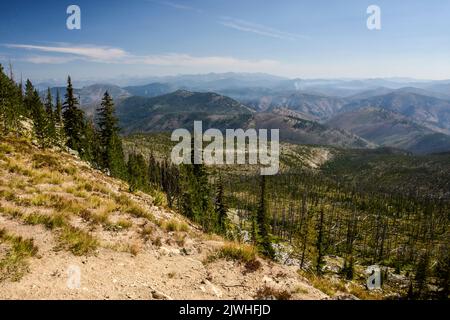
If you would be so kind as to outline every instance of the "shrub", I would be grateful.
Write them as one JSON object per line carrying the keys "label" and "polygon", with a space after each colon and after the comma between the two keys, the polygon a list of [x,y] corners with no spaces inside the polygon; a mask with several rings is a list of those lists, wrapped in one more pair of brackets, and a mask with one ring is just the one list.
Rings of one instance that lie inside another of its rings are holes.
{"label": "shrub", "polygon": [[117,226],[122,229],[127,229],[131,227],[132,226],[132,222],[128,220],[124,219],[119,219],[116,223]]}
{"label": "shrub", "polygon": [[161,237],[155,237],[157,238],[153,239],[152,244],[157,247],[159,247],[163,244],[162,243]]}
{"label": "shrub", "polygon": [[291,293],[285,290],[276,289],[272,287],[266,286],[265,286],[261,288],[256,292],[255,299],[262,300],[274,300],[272,299],[279,300],[289,300],[291,297]]}
{"label": "shrub", "polygon": [[168,203],[167,201],[167,197],[165,193],[161,191],[157,190],[153,190],[151,193],[152,198],[153,196],[153,201],[154,205],[164,207],[166,207]]}
{"label": "shrub", "polygon": [[49,154],[37,153],[32,156],[33,168],[34,168],[38,169],[46,167],[50,169],[54,169],[59,170],[61,167],[59,163],[58,162],[57,158]]}
{"label": "shrub", "polygon": [[242,263],[248,263],[251,261],[256,260],[256,251],[254,247],[247,245],[242,245],[234,243],[227,243],[221,248],[217,250],[211,255],[207,258],[207,262],[212,262],[218,259],[223,259],[236,261]]}
{"label": "shrub", "polygon": [[151,221],[154,219],[153,215],[150,213],[145,209],[138,205],[133,203],[125,208],[125,211],[135,217],[138,217],[145,218]]}
{"label": "shrub", "polygon": [[66,224],[66,219],[64,215],[60,213],[57,213],[53,215],[34,214],[30,214],[24,217],[24,222],[31,225],[36,225],[41,224],[45,226],[47,228],[51,230],[62,227]]}
{"label": "shrub", "polygon": [[69,250],[75,255],[79,256],[82,255],[86,255],[90,253],[96,249],[99,244],[97,240],[88,233],[84,232],[84,231],[74,227],[70,226],[64,228],[59,238],[61,244]]}
{"label": "shrub", "polygon": [[35,256],[38,250],[34,243],[33,239],[25,239],[7,233],[4,229],[0,229],[0,242],[4,241],[9,243],[11,246],[6,255],[0,262],[0,282],[4,280],[9,278],[13,281],[18,281],[28,269],[26,259],[30,257]]}
{"label": "shrub", "polygon": [[187,235],[183,233],[184,234],[178,233],[175,236],[175,241],[179,247],[183,247],[185,243]]}
{"label": "shrub", "polygon": [[183,232],[187,232],[188,230],[189,229],[187,224],[183,222],[179,222],[178,220],[172,219],[168,221],[164,221],[162,224],[162,228],[167,231],[170,232],[174,232],[178,231]]}
{"label": "shrub", "polygon": [[143,237],[145,241],[149,240],[154,230],[152,226],[148,224],[144,225],[140,232],[141,236]]}

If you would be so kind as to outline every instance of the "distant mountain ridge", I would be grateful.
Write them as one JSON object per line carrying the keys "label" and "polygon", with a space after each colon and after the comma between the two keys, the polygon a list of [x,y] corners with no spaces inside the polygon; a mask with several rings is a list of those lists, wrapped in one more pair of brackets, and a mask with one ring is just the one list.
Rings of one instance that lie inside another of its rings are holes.
{"label": "distant mountain ridge", "polygon": [[194,120],[202,120],[204,128],[217,128],[221,130],[237,128],[280,129],[280,138],[285,141],[310,144],[332,145],[341,147],[362,148],[376,147],[374,144],[344,130],[332,128],[326,125],[294,116],[270,112],[256,112],[252,109],[231,98],[215,93],[190,92],[185,90],[179,90],[172,93],[152,98],[131,97],[122,101],[117,108],[117,113],[121,121],[124,133],[143,133],[171,131],[180,128],[192,129]]}
{"label": "distant mountain ridge", "polygon": [[386,109],[403,115],[408,117],[422,125],[427,126],[436,130],[443,129],[446,133],[450,133],[450,101],[415,93],[407,92],[398,92],[397,91],[388,94],[355,101],[343,106],[340,112],[345,112],[368,107],[374,107]]}
{"label": "distant mountain ridge", "polygon": [[435,132],[428,128],[418,124],[411,120],[407,117],[395,112],[386,109],[373,107],[367,107],[341,113],[329,120],[327,124],[333,127],[344,129],[366,139],[382,146],[386,146],[404,149],[416,153],[432,153],[450,150],[450,136],[440,133]]}
{"label": "distant mountain ridge", "polygon": [[[93,115],[105,91],[111,94],[117,107],[124,133],[166,131],[178,127],[190,127],[195,119],[203,120],[207,127],[217,127],[221,129],[228,127],[247,127],[251,125],[278,123],[284,130],[282,137],[294,142],[319,143],[354,146],[379,145],[393,146],[420,153],[448,151],[447,139],[450,134],[450,80],[434,81],[395,78],[385,79],[291,79],[264,74],[211,73],[195,75],[186,75],[148,78],[149,82],[143,84],[121,87],[109,84],[93,84],[74,90],[88,116]],[[392,118],[382,121],[380,109],[392,112]],[[311,121],[317,124],[302,128],[301,123],[295,128],[293,122]],[[53,97],[59,89],[62,99],[65,93],[65,87],[53,87],[52,91]],[[45,90],[40,94],[45,97]]]}

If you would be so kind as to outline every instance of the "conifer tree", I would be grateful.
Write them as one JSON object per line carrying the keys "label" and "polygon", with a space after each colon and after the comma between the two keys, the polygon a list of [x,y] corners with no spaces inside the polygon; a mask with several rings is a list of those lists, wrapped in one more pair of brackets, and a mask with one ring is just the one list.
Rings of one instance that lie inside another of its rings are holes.
{"label": "conifer tree", "polygon": [[275,254],[274,250],[272,246],[269,231],[269,227],[267,207],[266,194],[266,177],[262,174],[260,182],[260,196],[259,203],[256,215],[257,231],[257,241],[258,247],[261,253],[270,258],[274,258]]}
{"label": "conifer tree", "polygon": [[162,190],[166,193],[169,207],[173,207],[174,202],[179,193],[179,172],[177,166],[171,164],[166,160],[164,160],[161,166],[161,184]]}
{"label": "conifer tree", "polygon": [[218,227],[217,225],[218,232],[223,234],[226,233],[227,226],[228,222],[228,217],[227,215],[228,209],[225,203],[224,194],[224,189],[223,182],[221,177],[219,177],[215,202],[215,210],[217,214],[218,222]]}
{"label": "conifer tree", "polygon": [[20,87],[16,85],[12,79],[8,78],[8,76],[4,73],[3,68],[0,63],[0,134],[5,134],[9,132],[19,130],[21,126],[20,123],[20,118],[24,111],[22,100],[22,96]]}
{"label": "conifer tree", "polygon": [[130,192],[133,192],[139,190],[148,191],[148,168],[144,158],[141,154],[131,153],[129,157],[127,165],[128,169],[128,177]]}
{"label": "conifer tree", "polygon": [[79,108],[79,104],[78,100],[75,96],[70,76],[69,75],[68,81],[64,104],[63,105],[63,116],[64,128],[67,140],[67,146],[72,149],[79,152],[82,157],[83,155],[83,141],[85,130],[84,112]]}
{"label": "conifer tree", "polygon": [[84,137],[83,142],[83,159],[91,163],[94,167],[99,168],[100,166],[101,153],[100,148],[100,142],[99,135],[95,127],[93,120],[91,118],[87,120]]}
{"label": "conifer tree", "polygon": [[53,117],[55,126],[55,130],[56,144],[61,147],[65,145],[66,143],[62,113],[62,102],[61,102],[59,90],[58,89],[56,96],[56,104],[54,113]]}
{"label": "conifer tree", "polygon": [[435,269],[435,276],[437,279],[438,291],[436,295],[438,299],[445,300],[449,300],[450,290],[450,252],[447,243],[438,258]]}
{"label": "conifer tree", "polygon": [[317,233],[316,248],[317,252],[316,261],[315,268],[316,266],[316,271],[318,274],[322,274],[322,268],[324,263],[323,259],[324,255],[323,245],[324,239],[324,212],[322,208],[321,207],[319,214],[319,218],[317,222]]}
{"label": "conifer tree", "polygon": [[125,176],[125,164],[122,143],[119,134],[118,120],[115,114],[115,110],[113,100],[107,91],[106,91],[103,97],[101,105],[99,109],[97,109],[97,124],[99,128],[99,136],[101,148],[101,164],[104,168],[109,170],[111,175],[124,178]]}
{"label": "conifer tree", "polygon": [[47,123],[46,124],[47,128],[46,129],[46,133],[48,137],[52,142],[52,143],[56,141],[56,134],[55,119],[53,109],[53,99],[51,93],[50,88],[48,88],[45,103],[45,107]]}
{"label": "conifer tree", "polygon": [[415,284],[416,282],[415,292],[416,298],[420,298],[426,295],[427,294],[426,289],[427,277],[428,279],[429,273],[429,254],[426,252],[420,256],[416,269],[415,276]]}
{"label": "conifer tree", "polygon": [[26,83],[26,89],[25,93],[24,102],[25,106],[30,117],[33,121],[33,125],[34,133],[38,143],[41,147],[45,147],[49,145],[48,126],[48,121],[44,106],[41,101],[40,97],[37,91],[34,87],[29,79],[28,79]]}

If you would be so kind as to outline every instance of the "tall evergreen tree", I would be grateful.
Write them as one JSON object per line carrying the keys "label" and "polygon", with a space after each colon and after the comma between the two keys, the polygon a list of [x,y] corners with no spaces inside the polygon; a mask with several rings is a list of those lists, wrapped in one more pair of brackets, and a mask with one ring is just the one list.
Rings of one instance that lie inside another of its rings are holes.
{"label": "tall evergreen tree", "polygon": [[63,119],[65,132],[67,139],[67,146],[70,148],[79,152],[82,157],[83,155],[83,141],[85,130],[84,112],[79,108],[79,104],[78,100],[75,96],[70,76],[69,75],[68,81],[64,104],[63,105]]}
{"label": "tall evergreen tree", "polygon": [[213,202],[213,194],[211,191],[208,174],[204,164],[194,164],[194,139],[192,139],[191,146],[191,154],[192,164],[183,164],[180,168],[181,181],[180,186],[181,196],[180,194],[181,209],[182,213],[197,223],[201,224],[206,232],[214,231],[217,224],[217,220]]}
{"label": "tall evergreen tree", "polygon": [[100,146],[100,142],[99,135],[95,127],[96,126],[91,118],[87,120],[84,136],[83,143],[83,156],[84,160],[89,161],[93,167],[99,168],[100,166],[101,155]]}
{"label": "tall evergreen tree", "polygon": [[55,130],[56,143],[61,147],[65,145],[66,143],[62,113],[62,102],[61,102],[59,90],[57,90],[56,99],[56,104],[53,117],[54,120]]}
{"label": "tall evergreen tree", "polygon": [[429,276],[429,256],[428,252],[424,252],[420,257],[416,267],[415,278],[415,282],[416,284],[414,292],[415,292],[415,298],[421,298],[425,296],[426,296],[427,292],[426,283],[427,285],[427,279]]}
{"label": "tall evergreen tree", "polygon": [[3,68],[0,63],[0,134],[5,134],[12,131],[16,131],[20,129],[20,117],[24,114],[24,110],[22,100],[22,96],[20,87],[15,84],[13,80],[12,80],[4,73]]}
{"label": "tall evergreen tree", "polygon": [[224,189],[223,182],[221,177],[219,177],[215,202],[215,210],[217,214],[218,221],[217,225],[218,224],[217,228],[219,233],[225,234],[227,229],[228,222],[228,218],[227,214],[228,210],[226,203],[225,205],[224,193]]}
{"label": "tall evergreen tree", "polygon": [[322,274],[322,270],[324,263],[323,259],[324,255],[324,250],[323,246],[324,240],[324,212],[322,208],[321,208],[319,213],[319,217],[317,223],[317,230],[316,251],[317,249],[316,263],[315,265],[317,274]]}
{"label": "tall evergreen tree", "polygon": [[128,177],[130,192],[133,192],[139,190],[148,191],[148,170],[147,165],[144,158],[141,154],[134,153],[130,153],[127,165],[128,169]]}
{"label": "tall evergreen tree", "polygon": [[53,108],[53,100],[50,89],[48,87],[47,94],[45,101],[45,107],[47,123],[46,124],[46,133],[50,139],[54,142],[56,141],[56,133],[55,120]]}
{"label": "tall evergreen tree", "polygon": [[266,177],[262,174],[260,182],[260,194],[259,203],[256,215],[257,233],[257,241],[258,247],[261,253],[270,258],[274,258],[275,254],[274,250],[272,246],[271,241],[269,230],[269,225],[267,208],[266,193]]}
{"label": "tall evergreen tree", "polygon": [[33,121],[33,125],[34,133],[38,143],[42,147],[47,147],[50,143],[48,133],[48,123],[49,121],[46,114],[44,106],[41,101],[40,97],[37,91],[34,87],[29,79],[28,79],[26,83],[26,87],[24,101],[25,106],[30,117]]}
{"label": "tall evergreen tree", "polygon": [[126,173],[122,142],[119,135],[118,119],[115,115],[115,110],[113,100],[107,91],[106,91],[103,97],[101,105],[99,109],[97,109],[97,124],[99,128],[99,136],[101,148],[101,163],[103,167],[109,170],[112,176],[121,177],[125,177],[125,171]]}

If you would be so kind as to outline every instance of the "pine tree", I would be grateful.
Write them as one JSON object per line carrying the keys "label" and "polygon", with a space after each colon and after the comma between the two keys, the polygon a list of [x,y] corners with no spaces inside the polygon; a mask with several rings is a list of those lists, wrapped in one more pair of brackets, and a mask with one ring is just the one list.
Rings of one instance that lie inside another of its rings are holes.
{"label": "pine tree", "polygon": [[13,80],[11,79],[4,73],[3,68],[0,63],[0,134],[6,134],[12,131],[19,131],[21,126],[20,122],[20,118],[24,113],[24,109],[23,105],[22,98],[21,88],[15,84]]}
{"label": "pine tree", "polygon": [[107,91],[106,91],[102,100],[101,106],[97,111],[97,124],[99,128],[99,134],[101,149],[101,164],[104,168],[109,170],[111,175],[117,177],[125,178],[125,164],[122,143],[119,134],[118,120],[115,115],[115,110],[113,100]]}
{"label": "pine tree", "polygon": [[65,136],[63,119],[62,114],[62,102],[61,102],[59,90],[57,91],[56,100],[56,105],[53,117],[55,126],[55,132],[56,144],[61,147],[65,146],[66,144],[66,140]]}
{"label": "pine tree", "polygon": [[30,117],[33,121],[33,125],[34,133],[38,143],[42,147],[47,147],[50,143],[49,144],[48,127],[48,119],[45,110],[44,106],[41,101],[40,97],[37,91],[34,87],[29,79],[28,79],[26,83],[26,90],[24,99],[24,103],[26,107],[28,113]]}
{"label": "pine tree", "polygon": [[436,297],[442,300],[448,300],[450,293],[450,252],[447,244],[440,254],[437,261],[435,268],[435,277],[437,278],[438,290]]}
{"label": "pine tree", "polygon": [[131,153],[129,157],[127,165],[128,169],[128,177],[130,193],[139,190],[148,191],[148,176],[147,165],[144,158],[141,154]]}
{"label": "pine tree", "polygon": [[87,122],[84,135],[83,144],[83,158],[96,168],[100,167],[99,163],[101,158],[100,143],[99,135],[95,127],[94,121],[90,117]]}
{"label": "pine tree", "polygon": [[46,120],[47,118],[46,129],[46,133],[48,137],[52,142],[53,144],[56,140],[56,132],[55,119],[53,109],[53,99],[51,93],[50,88],[48,88],[45,102]]}
{"label": "pine tree", "polygon": [[183,214],[197,223],[201,224],[203,228],[206,232],[214,231],[217,223],[217,220],[212,199],[213,197],[210,186],[208,173],[204,165],[205,164],[195,164],[193,160],[194,158],[194,141],[192,138],[191,159],[193,164],[183,164],[180,168],[181,181],[180,190],[181,194],[180,197],[181,207],[180,209]]}
{"label": "pine tree", "polygon": [[316,248],[317,252],[316,261],[316,266],[315,264],[317,274],[322,274],[322,270],[324,263],[323,259],[324,255],[323,249],[324,237],[324,213],[323,209],[320,209],[319,218],[318,222],[317,223],[317,233]]}
{"label": "pine tree", "polygon": [[228,220],[228,216],[227,215],[228,209],[225,203],[223,182],[221,177],[219,177],[215,202],[215,210],[217,214],[218,221],[217,225],[218,224],[217,228],[219,233],[225,234],[227,229]]}
{"label": "pine tree", "polygon": [[171,164],[166,160],[164,160],[161,166],[160,174],[161,178],[161,184],[162,190],[166,193],[169,207],[172,208],[176,197],[179,195],[179,171],[177,166]]}
{"label": "pine tree", "polygon": [[416,268],[415,277],[416,286],[415,287],[415,292],[416,298],[420,298],[426,296],[427,292],[426,287],[427,279],[429,275],[429,254],[426,252],[420,256],[419,261]]}
{"label": "pine tree", "polygon": [[270,258],[274,258],[275,254],[274,250],[272,246],[269,231],[269,224],[267,215],[266,188],[266,177],[262,174],[260,182],[260,198],[258,207],[256,215],[257,231],[257,241],[260,252],[266,256]]}
{"label": "pine tree", "polygon": [[154,154],[152,152],[149,157],[149,165],[148,172],[150,183],[153,187],[158,188],[162,188],[162,181],[160,178],[160,167],[158,163],[155,158]]}
{"label": "pine tree", "polygon": [[83,141],[85,130],[84,112],[78,107],[79,103],[77,99],[74,94],[74,90],[72,85],[70,75],[68,81],[64,104],[63,105],[63,116],[64,128],[67,139],[67,146],[73,150],[78,151],[82,157],[83,155]]}

